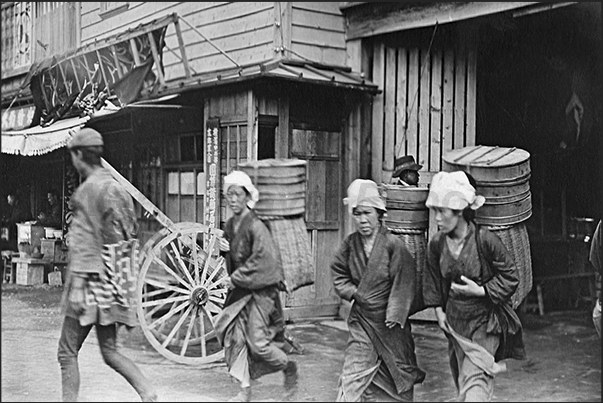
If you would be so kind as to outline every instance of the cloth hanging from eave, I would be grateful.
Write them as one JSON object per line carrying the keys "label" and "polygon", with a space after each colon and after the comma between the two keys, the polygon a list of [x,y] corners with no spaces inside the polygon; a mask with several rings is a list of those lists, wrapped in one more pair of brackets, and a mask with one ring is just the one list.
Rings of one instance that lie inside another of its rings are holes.
{"label": "cloth hanging from eave", "polygon": [[91,117],[87,117],[66,119],[46,127],[37,126],[23,130],[2,132],[2,153],[8,154],[28,156],[39,156],[53,151],[62,147],[66,146],[70,138],[69,131],[83,126]]}
{"label": "cloth hanging from eave", "polygon": [[[98,107],[112,92],[116,94],[120,104],[125,105],[134,101],[146,85],[150,89],[157,84],[156,76],[151,73],[154,61],[149,37],[142,33],[134,39],[142,38],[137,42],[138,58],[142,61],[141,65],[136,66],[134,54],[119,55],[115,54],[116,50],[108,46],[100,47],[71,57],[76,65],[85,65],[80,60],[90,54],[110,52],[113,57],[102,57],[103,70],[95,61],[95,72],[87,74],[80,68],[76,72],[83,87],[79,93],[73,92],[69,97],[63,88],[74,85],[75,75],[64,76],[61,69],[57,67],[57,63],[65,63],[66,55],[55,55],[43,60],[39,63],[33,65],[23,83],[29,83],[36,110],[32,124],[44,123],[61,120],[66,117],[86,113],[87,108]],[[157,68],[163,73],[163,51],[167,26],[162,26],[150,32],[156,45],[159,61]],[[130,43],[127,39],[114,45],[115,48],[130,49]],[[119,78],[112,71],[124,71],[123,76]],[[95,91],[92,87],[92,83],[98,86]],[[51,86],[50,81],[59,83]],[[46,100],[53,100],[48,106]],[[110,72],[105,75],[101,71]],[[71,50],[69,54],[75,53]]]}

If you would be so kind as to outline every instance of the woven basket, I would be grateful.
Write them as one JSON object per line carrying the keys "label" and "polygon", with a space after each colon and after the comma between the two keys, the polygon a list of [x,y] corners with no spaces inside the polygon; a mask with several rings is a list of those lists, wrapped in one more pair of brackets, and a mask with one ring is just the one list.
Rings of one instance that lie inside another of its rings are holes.
{"label": "woven basket", "polygon": [[525,223],[520,223],[509,226],[485,226],[491,231],[498,235],[501,240],[513,257],[516,265],[519,277],[519,285],[516,291],[511,298],[513,306],[516,310],[532,288],[532,266],[529,237]]}
{"label": "woven basket", "polygon": [[423,292],[422,288],[423,280],[423,273],[425,273],[427,241],[426,230],[420,229],[394,228],[389,228],[390,231],[401,239],[415,261],[416,279],[416,285],[415,292],[419,305],[423,307]]}
{"label": "woven basket", "polygon": [[306,225],[303,216],[289,217],[261,217],[271,232],[273,240],[277,250],[278,263],[282,265],[284,271],[285,279],[292,291],[304,286],[314,284],[314,271],[310,241]]}

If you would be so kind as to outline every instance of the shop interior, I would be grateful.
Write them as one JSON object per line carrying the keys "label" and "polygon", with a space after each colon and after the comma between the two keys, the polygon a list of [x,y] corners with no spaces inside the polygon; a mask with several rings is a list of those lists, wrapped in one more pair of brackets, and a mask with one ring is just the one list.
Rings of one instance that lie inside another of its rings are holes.
{"label": "shop interior", "polygon": [[541,291],[548,307],[576,308],[586,299],[586,304],[592,304],[593,277],[581,275],[593,271],[587,259],[591,236],[600,217],[601,175],[599,152],[601,145],[601,3],[582,3],[544,12],[512,18],[504,15],[489,18],[485,24],[481,24],[478,32],[477,137],[479,144],[521,148],[530,151],[532,207],[532,216],[526,222],[530,238],[534,279],[559,276],[559,281],[547,281]]}

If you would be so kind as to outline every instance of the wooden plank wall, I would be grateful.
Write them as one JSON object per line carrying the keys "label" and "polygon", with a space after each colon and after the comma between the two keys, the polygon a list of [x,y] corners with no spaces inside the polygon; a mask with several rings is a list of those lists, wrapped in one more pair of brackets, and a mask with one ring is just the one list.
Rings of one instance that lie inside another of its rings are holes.
{"label": "wooden plank wall", "polygon": [[475,144],[476,126],[476,49],[469,40],[463,46],[453,49],[432,49],[428,54],[428,47],[393,47],[377,41],[373,48],[373,80],[383,91],[374,98],[373,105],[372,171],[371,175],[374,180],[386,182],[391,178],[395,156],[413,155],[418,163],[423,165],[421,182],[429,182],[433,173],[441,170],[443,154],[448,150]]}
{"label": "wooden plank wall", "polygon": [[[33,2],[34,12],[34,26],[33,30],[35,38],[32,45],[34,50],[34,61],[38,61],[49,56],[62,53],[70,49],[77,47],[77,11],[76,2]],[[45,44],[44,48],[40,43]]]}
{"label": "wooden plank wall", "polygon": [[291,2],[291,47],[295,54],[285,52],[285,56],[294,59],[301,59],[306,58],[312,61],[327,64],[346,65],[346,49],[344,25],[345,21],[337,2]]}
{"label": "wooden plank wall", "polygon": [[[274,2],[130,2],[126,11],[104,19],[100,14],[99,2],[82,2],[82,37],[82,44],[86,44],[153,20],[174,13],[184,18],[241,65],[251,64],[269,60],[275,56],[274,45]],[[180,26],[189,62],[194,74],[235,67],[232,62],[191,29],[186,23],[181,22]],[[167,49],[169,46],[179,57],[178,42],[173,24],[170,24],[166,33],[166,48],[164,52],[165,81],[184,77],[184,68],[178,57]]]}

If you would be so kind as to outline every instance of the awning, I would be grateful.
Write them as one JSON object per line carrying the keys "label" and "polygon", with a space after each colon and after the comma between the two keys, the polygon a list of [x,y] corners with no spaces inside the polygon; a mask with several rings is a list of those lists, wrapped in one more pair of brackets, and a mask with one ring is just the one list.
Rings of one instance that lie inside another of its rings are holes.
{"label": "awning", "polygon": [[166,83],[165,90],[161,91],[161,95],[181,92],[185,90],[192,90],[242,82],[260,78],[269,78],[282,79],[312,84],[324,85],[342,89],[363,91],[375,94],[380,92],[378,85],[364,78],[362,74],[352,71],[350,67],[342,66],[324,65],[318,63],[284,59],[265,63],[250,65],[235,69],[219,71],[197,76],[190,80],[177,80]]}
{"label": "awning", "polygon": [[69,131],[83,126],[90,118],[90,116],[64,119],[46,127],[37,126],[23,130],[2,132],[2,153],[27,156],[36,156],[46,154],[62,147],[66,146],[70,138]]}

